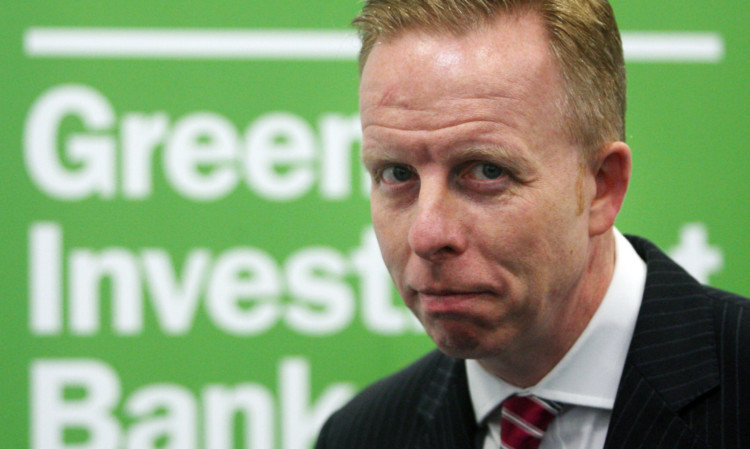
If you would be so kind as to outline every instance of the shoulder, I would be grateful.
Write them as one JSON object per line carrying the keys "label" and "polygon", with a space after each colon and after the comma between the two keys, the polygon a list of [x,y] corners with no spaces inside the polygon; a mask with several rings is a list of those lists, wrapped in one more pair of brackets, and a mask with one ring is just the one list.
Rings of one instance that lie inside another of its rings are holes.
{"label": "shoulder", "polygon": [[[692,407],[687,407],[682,413],[686,420],[700,428],[699,433],[705,433],[707,440],[715,447],[747,447],[741,442],[750,443],[750,428],[745,423],[750,422],[750,410],[747,406],[750,402],[750,300],[732,293],[709,287],[704,287],[713,312],[713,335],[715,354],[718,365],[718,388],[704,395],[702,401],[696,401]],[[725,441],[736,441],[738,446],[725,445]]]}
{"label": "shoulder", "polygon": [[710,299],[714,314],[714,327],[719,330],[716,337],[720,352],[721,359],[736,365],[746,372],[748,383],[750,383],[750,299],[737,295],[733,293],[710,287],[704,286],[707,295]]}
{"label": "shoulder", "polygon": [[[656,297],[672,296],[688,307],[696,307],[703,305],[711,308],[718,318],[717,325],[721,328],[733,325],[730,321],[735,320],[734,324],[741,327],[746,326],[750,319],[750,299],[736,294],[701,284],[654,244],[647,240],[640,237],[629,235],[628,239],[636,251],[647,264],[648,269],[646,286],[648,291],[644,294],[644,301],[650,300]],[[742,338],[750,338],[750,335],[742,334]],[[679,301],[670,301],[672,305]]]}
{"label": "shoulder", "polygon": [[700,300],[699,295],[708,299],[711,306],[726,316],[735,316],[742,321],[750,320],[750,299],[733,293],[701,284],[691,276],[687,272],[655,245],[649,241],[640,237],[629,235],[627,238],[648,266],[648,277],[647,286],[660,287],[667,289],[684,286],[685,295],[691,295],[696,297],[696,301]]}
{"label": "shoulder", "polygon": [[[684,424],[683,435],[687,436],[688,428],[700,440],[716,448],[747,447],[738,442],[750,442],[750,427],[745,425],[750,419],[750,362],[750,301],[738,295],[702,285],[653,244],[644,239],[628,236],[629,241],[647,265],[647,277],[640,309],[613,415],[614,431],[631,435],[634,428],[648,430],[642,438],[658,438],[663,442],[666,435],[680,423]],[[656,419],[671,419],[670,424],[660,430],[654,424]],[[644,415],[642,404],[651,404],[651,411]]]}
{"label": "shoulder", "polygon": [[430,396],[430,389],[435,387],[436,383],[444,383],[460,362],[435,350],[405,368],[370,385],[329,418],[321,431],[316,448],[328,448],[351,447],[361,448],[374,447],[408,447],[411,436],[416,435],[415,427],[420,425],[419,407],[422,402]]}
{"label": "shoulder", "polygon": [[[744,373],[747,380],[737,380],[750,384],[750,299],[736,294],[701,284],[678,265],[655,245],[647,240],[638,237],[628,236],[629,241],[647,264],[647,280],[640,317],[646,331],[653,333],[653,327],[664,327],[665,334],[685,342],[704,342],[703,347],[712,346],[720,366],[722,379],[726,381],[728,372]],[[668,329],[662,325],[671,321],[673,325]],[[694,349],[688,346],[682,348],[686,350]]]}
{"label": "shoulder", "polygon": [[[715,306],[716,306],[731,313],[736,313],[740,315],[750,314],[750,299],[736,294],[708,286],[704,286],[708,296],[713,300]],[[750,319],[750,316],[745,316],[744,319]]]}

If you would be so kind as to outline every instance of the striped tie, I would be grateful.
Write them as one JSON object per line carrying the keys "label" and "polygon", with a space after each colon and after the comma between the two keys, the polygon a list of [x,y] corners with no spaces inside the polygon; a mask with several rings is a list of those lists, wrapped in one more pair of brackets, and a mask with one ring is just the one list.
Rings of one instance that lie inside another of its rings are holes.
{"label": "striped tie", "polygon": [[559,404],[541,399],[533,396],[511,396],[502,403],[501,426],[501,449],[537,449],[548,426],[561,409]]}

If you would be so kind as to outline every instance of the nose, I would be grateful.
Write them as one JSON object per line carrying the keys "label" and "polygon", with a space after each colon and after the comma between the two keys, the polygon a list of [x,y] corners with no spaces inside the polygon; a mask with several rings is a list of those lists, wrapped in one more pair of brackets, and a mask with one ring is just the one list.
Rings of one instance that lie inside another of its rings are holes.
{"label": "nose", "polygon": [[408,240],[411,250],[420,257],[431,262],[440,262],[458,256],[466,250],[467,240],[463,228],[460,208],[457,204],[458,200],[452,196],[450,190],[437,187],[428,186],[422,182],[416,207],[414,218],[409,229]]}

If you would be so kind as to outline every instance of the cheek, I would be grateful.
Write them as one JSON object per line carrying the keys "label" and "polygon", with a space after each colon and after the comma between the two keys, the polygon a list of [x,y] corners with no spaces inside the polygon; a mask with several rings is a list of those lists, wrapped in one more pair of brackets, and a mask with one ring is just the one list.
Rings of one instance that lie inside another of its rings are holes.
{"label": "cheek", "polygon": [[585,264],[586,243],[588,239],[588,228],[582,202],[580,197],[582,184],[576,179],[565,183],[561,183],[546,200],[538,212],[538,226],[535,231],[539,236],[537,252],[540,259],[545,259],[548,275],[563,284],[565,280],[558,277],[575,277]]}
{"label": "cheek", "polygon": [[380,206],[378,202],[373,201],[371,207],[371,212],[374,231],[385,263],[392,276],[398,274],[393,271],[405,263],[404,257],[408,257],[408,224],[405,220],[404,214],[396,214]]}
{"label": "cheek", "polygon": [[551,195],[534,194],[524,197],[517,196],[512,203],[505,205],[502,209],[493,214],[494,220],[484,220],[474,217],[474,231],[482,229],[484,252],[492,251],[488,258],[501,261],[503,265],[516,274],[523,277],[531,275],[537,276],[544,267],[559,263],[560,257],[570,249],[567,240],[577,232],[573,227],[577,227],[574,222],[576,216],[577,198],[569,198],[563,205],[561,198],[555,198]]}

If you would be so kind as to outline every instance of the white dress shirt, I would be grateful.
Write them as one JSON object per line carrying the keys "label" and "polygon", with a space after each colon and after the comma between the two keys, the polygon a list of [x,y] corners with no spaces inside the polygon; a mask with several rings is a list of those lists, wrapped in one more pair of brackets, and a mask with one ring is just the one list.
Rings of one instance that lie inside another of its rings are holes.
{"label": "white dress shirt", "polygon": [[527,388],[519,388],[507,383],[484,370],[476,360],[467,360],[466,365],[470,395],[478,424],[486,421],[489,429],[483,449],[500,449],[500,418],[496,407],[512,394],[534,395],[563,404],[563,410],[551,423],[540,445],[540,449],[603,449],[615,397],[640,306],[646,278],[646,266],[624,236],[614,229],[616,257],[613,277],[603,300],[582,334],[563,358],[537,385]]}

